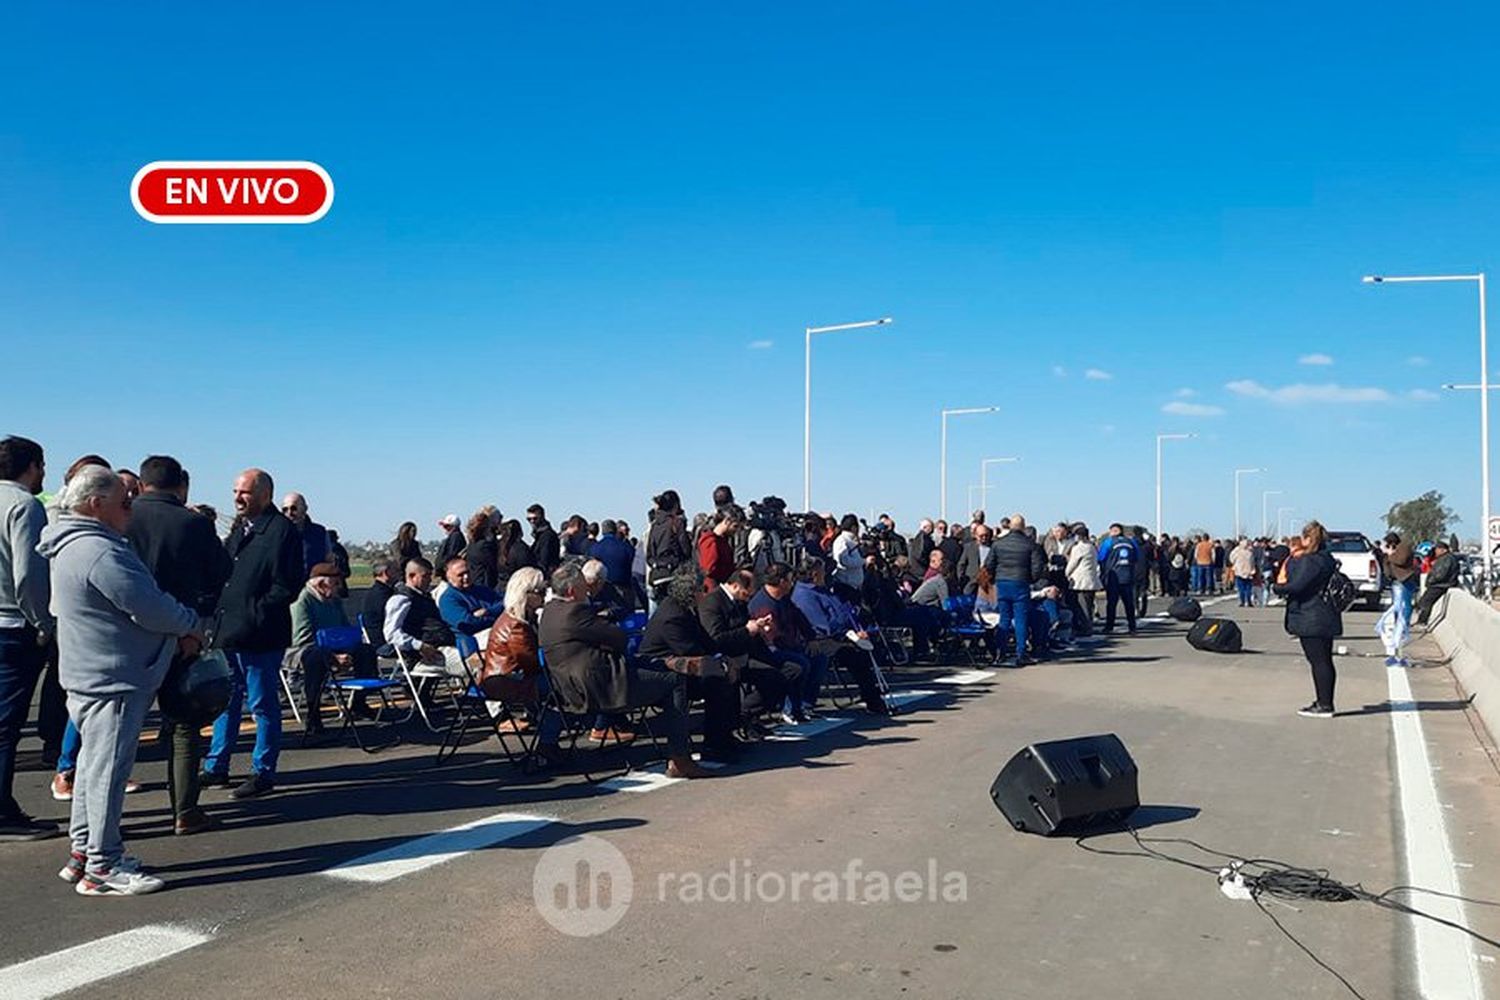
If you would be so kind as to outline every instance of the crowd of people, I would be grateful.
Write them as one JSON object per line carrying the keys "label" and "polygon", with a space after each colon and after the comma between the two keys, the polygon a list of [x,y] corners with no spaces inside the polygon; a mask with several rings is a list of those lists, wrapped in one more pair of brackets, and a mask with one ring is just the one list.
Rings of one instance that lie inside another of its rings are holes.
{"label": "crowd of people", "polygon": [[[220,537],[213,509],[189,503],[189,474],[175,458],[155,454],[130,471],[89,454],[70,465],[55,496],[45,497],[46,457],[37,442],[8,436],[0,444],[0,839],[39,839],[61,831],[24,813],[12,793],[17,744],[40,679],[39,729],[56,799],[71,802],[70,854],[59,875],[84,895],[134,895],[163,887],[125,847],[119,827],[139,741],[163,678],[210,649],[233,670],[233,690],[205,745],[200,726],[162,717],[174,833],[193,836],[216,825],[199,803],[203,786],[228,786],[239,800],[269,795],[277,788],[284,708],[300,709],[304,745],[336,739],[322,721],[328,702],[346,721],[382,715],[358,685],[345,692],[331,678],[377,679],[393,660],[408,679],[413,710],[441,710],[425,701],[438,688],[479,693],[505,727],[535,736],[527,762],[540,768],[565,764],[564,734],[576,730],[599,742],[630,742],[649,708],[673,777],[706,778],[705,762],[732,762],[775,725],[799,726],[824,712],[826,685],[853,688],[867,713],[891,715],[883,669],[895,663],[950,663],[953,656],[1018,668],[1049,657],[1096,630],[1136,632],[1148,593],[1214,592],[1226,574],[1271,586],[1288,604],[1288,627],[1300,622],[1322,705],[1332,706],[1331,640],[1339,623],[1306,606],[1326,582],[1328,558],[1312,525],[1288,545],[1152,537],[1118,522],[1097,537],[1082,523],[1060,522],[1040,532],[1018,513],[990,525],[980,510],[964,525],[924,519],[909,539],[887,514],[868,526],[854,515],[789,514],[775,497],[742,508],[727,485],[714,490],[711,510],[691,518],[673,489],[654,497],[643,539],[622,520],[567,517],[556,531],[540,503],[526,508],[527,529],[492,506],[439,519],[440,542],[423,547],[414,521],[402,524],[362,593],[350,597],[350,558],[334,532],[312,520],[305,495],[289,491],[277,504],[271,474],[248,468],[232,482],[234,520]],[[248,767],[235,779],[231,765],[247,708],[256,729]],[[702,703],[696,742],[689,711]]]}

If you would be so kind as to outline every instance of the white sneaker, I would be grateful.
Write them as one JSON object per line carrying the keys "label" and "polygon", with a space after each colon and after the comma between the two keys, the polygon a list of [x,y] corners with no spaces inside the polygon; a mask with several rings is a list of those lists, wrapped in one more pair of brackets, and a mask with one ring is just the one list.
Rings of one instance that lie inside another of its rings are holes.
{"label": "white sneaker", "polygon": [[105,876],[86,874],[76,883],[75,890],[79,895],[92,896],[142,895],[158,891],[166,886],[164,880],[140,870],[138,860],[129,866],[123,861]]}

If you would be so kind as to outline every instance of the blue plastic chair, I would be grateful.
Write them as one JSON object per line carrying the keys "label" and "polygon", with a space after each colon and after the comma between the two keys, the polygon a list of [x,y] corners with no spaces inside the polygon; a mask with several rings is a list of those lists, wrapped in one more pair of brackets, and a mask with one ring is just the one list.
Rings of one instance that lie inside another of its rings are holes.
{"label": "blue plastic chair", "polygon": [[[351,733],[360,749],[370,754],[401,742],[399,732],[388,742],[372,746],[366,744],[346,699],[358,694],[378,693],[382,706],[377,712],[377,724],[380,717],[391,708],[387,691],[405,686],[402,681],[394,678],[370,677],[338,677],[330,666],[324,684],[325,689],[331,689],[334,693],[335,703],[343,720],[345,730]],[[315,645],[329,653],[348,652],[363,645],[363,626],[340,626],[320,629],[315,634]],[[309,716],[318,711],[322,695],[320,690],[316,704],[308,706]]]}

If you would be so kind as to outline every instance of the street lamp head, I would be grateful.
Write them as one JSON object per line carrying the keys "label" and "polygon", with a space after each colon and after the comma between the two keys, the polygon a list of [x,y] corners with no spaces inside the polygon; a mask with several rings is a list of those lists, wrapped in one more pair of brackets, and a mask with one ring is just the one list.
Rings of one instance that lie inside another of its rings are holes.
{"label": "street lamp head", "polygon": [[894,322],[892,317],[884,317],[875,321],[875,325],[888,325]]}
{"label": "street lamp head", "polygon": [[1366,275],[1361,278],[1363,283],[1371,284],[1382,283],[1384,280],[1383,276],[1375,275]]}

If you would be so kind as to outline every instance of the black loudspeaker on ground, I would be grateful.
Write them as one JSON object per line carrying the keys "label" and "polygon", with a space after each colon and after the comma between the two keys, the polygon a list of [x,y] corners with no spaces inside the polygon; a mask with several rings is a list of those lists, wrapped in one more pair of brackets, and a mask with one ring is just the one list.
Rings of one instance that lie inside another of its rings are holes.
{"label": "black loudspeaker on ground", "polygon": [[1239,653],[1242,649],[1242,633],[1237,623],[1230,619],[1209,617],[1201,619],[1194,623],[1187,636],[1188,641],[1195,649],[1217,653]]}
{"label": "black loudspeaker on ground", "polygon": [[1168,607],[1167,614],[1175,620],[1185,622],[1193,622],[1202,617],[1202,607],[1199,601],[1189,596],[1181,596],[1174,599]]}
{"label": "black loudspeaker on ground", "polygon": [[1121,740],[1114,733],[1035,743],[1017,752],[999,773],[990,790],[991,798],[1015,830],[1049,836],[1076,836],[1095,830],[1122,827],[1139,806],[1137,766]]}

